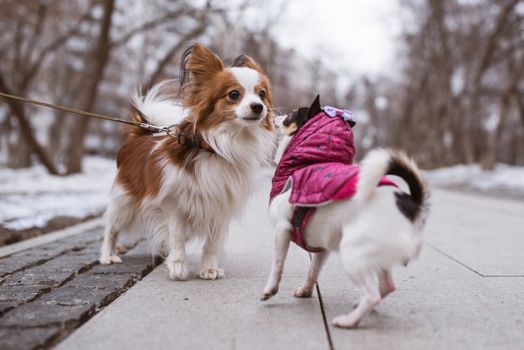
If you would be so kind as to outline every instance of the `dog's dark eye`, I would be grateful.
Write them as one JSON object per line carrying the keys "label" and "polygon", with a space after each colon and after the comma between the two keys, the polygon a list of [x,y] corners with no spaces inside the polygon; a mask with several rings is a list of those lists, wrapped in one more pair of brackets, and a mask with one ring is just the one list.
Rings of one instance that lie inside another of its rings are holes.
{"label": "dog's dark eye", "polygon": [[228,93],[228,97],[232,100],[238,100],[240,97],[240,92],[236,90],[233,90]]}
{"label": "dog's dark eye", "polygon": [[259,93],[259,95],[260,99],[264,100],[266,96],[266,92],[263,90],[262,89]]}

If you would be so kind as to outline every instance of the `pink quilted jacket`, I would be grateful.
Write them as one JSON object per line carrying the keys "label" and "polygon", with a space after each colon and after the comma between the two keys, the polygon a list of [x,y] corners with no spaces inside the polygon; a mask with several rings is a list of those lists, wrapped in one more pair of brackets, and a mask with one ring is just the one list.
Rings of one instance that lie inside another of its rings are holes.
{"label": "pink quilted jacket", "polygon": [[[303,233],[308,221],[314,213],[315,207],[336,200],[347,199],[355,194],[359,171],[359,166],[352,164],[356,152],[353,140],[353,134],[349,123],[338,113],[333,117],[325,113],[321,112],[309,120],[296,134],[291,141],[277,166],[272,182],[270,201],[277,195],[292,186],[289,202],[297,206],[292,219],[293,233],[293,241],[306,250],[316,252],[322,249],[307,247],[303,237]],[[396,185],[384,176],[379,185]]]}

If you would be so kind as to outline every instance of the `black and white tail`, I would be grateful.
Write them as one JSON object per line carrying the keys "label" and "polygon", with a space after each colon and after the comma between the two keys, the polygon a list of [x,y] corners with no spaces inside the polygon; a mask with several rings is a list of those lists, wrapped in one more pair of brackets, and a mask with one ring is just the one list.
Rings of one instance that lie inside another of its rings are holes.
{"label": "black and white tail", "polygon": [[399,151],[383,149],[374,149],[368,153],[362,162],[357,190],[355,197],[365,200],[371,196],[375,190],[382,176],[387,175],[395,175],[400,177],[409,185],[410,195],[399,191],[395,193],[399,210],[412,222],[419,221],[424,221],[427,210],[429,206],[429,190],[428,186],[424,180],[418,167],[413,160],[408,157],[405,153]]}

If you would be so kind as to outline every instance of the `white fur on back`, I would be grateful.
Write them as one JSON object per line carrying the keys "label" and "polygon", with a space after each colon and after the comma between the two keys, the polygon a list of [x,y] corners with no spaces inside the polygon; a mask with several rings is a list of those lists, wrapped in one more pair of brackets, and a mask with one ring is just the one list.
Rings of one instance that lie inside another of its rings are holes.
{"label": "white fur on back", "polygon": [[138,92],[132,96],[132,103],[147,117],[148,122],[156,126],[168,126],[177,124],[185,118],[190,112],[178,101],[169,95],[162,95],[161,92],[169,81],[157,84],[150,89],[146,95],[142,95]]}

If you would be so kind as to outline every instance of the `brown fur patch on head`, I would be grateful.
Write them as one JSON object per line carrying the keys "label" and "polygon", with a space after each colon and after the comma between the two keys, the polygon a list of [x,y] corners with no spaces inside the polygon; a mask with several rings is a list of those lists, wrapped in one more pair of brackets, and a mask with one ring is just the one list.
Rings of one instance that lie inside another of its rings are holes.
{"label": "brown fur patch on head", "polygon": [[209,84],[206,84],[206,90],[202,92],[209,97],[210,108],[201,108],[193,105],[192,111],[197,115],[197,127],[203,129],[208,129],[218,125],[225,120],[231,120],[235,118],[234,108],[242,101],[240,100],[231,100],[228,96],[229,92],[236,90],[243,96],[245,93],[244,88],[230,71],[224,70],[210,78]]}

